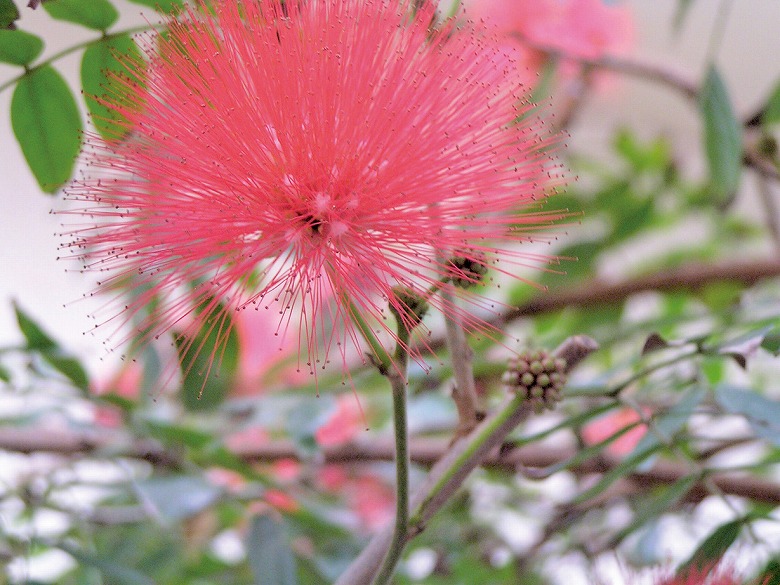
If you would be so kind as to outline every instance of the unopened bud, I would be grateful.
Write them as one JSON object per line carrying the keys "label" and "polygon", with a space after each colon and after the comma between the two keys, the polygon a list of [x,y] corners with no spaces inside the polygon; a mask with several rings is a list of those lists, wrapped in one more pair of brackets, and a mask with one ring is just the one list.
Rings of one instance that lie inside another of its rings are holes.
{"label": "unopened bud", "polygon": [[565,371],[566,367],[565,359],[554,358],[545,351],[529,351],[509,360],[507,370],[501,379],[508,389],[527,398],[535,412],[539,413],[546,408],[554,408],[555,404],[561,400],[563,387],[566,381]]}
{"label": "unopened bud", "polygon": [[485,256],[480,252],[472,252],[467,256],[455,256],[448,261],[448,267],[450,279],[454,285],[466,289],[482,282],[488,270]]}
{"label": "unopened bud", "polygon": [[428,303],[424,297],[411,288],[398,286],[393,288],[394,302],[391,300],[389,308],[399,322],[404,324],[409,331],[415,328],[423,319],[429,308]]}

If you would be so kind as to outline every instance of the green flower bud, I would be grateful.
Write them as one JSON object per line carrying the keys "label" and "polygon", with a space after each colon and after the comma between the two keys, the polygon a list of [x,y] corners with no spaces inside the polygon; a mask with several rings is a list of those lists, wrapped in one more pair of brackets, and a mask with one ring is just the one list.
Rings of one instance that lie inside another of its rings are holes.
{"label": "green flower bud", "polygon": [[484,254],[477,252],[470,252],[468,257],[464,256],[455,256],[448,261],[448,269],[450,280],[454,285],[465,289],[476,285],[482,282],[488,270]]}
{"label": "green flower bud", "polygon": [[411,288],[398,286],[393,288],[393,293],[395,302],[390,302],[390,310],[396,318],[399,324],[403,323],[409,331],[413,330],[423,319],[429,308],[429,304],[425,298]]}

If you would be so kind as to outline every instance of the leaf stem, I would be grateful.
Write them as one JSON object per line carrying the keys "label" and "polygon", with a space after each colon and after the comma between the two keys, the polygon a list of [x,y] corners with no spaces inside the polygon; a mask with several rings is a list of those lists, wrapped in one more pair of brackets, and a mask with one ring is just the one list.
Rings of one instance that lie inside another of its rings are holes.
{"label": "leaf stem", "polygon": [[116,37],[128,34],[133,34],[148,31],[164,25],[143,25],[122,30],[110,33],[102,33],[97,37],[77,44],[67,48],[53,55],[47,59],[31,67],[25,66],[24,72],[14,77],[0,85],[0,93],[12,87],[27,75],[60,59],[79,50],[88,48],[93,45],[107,40]]}
{"label": "leaf stem", "polygon": [[[456,313],[445,314],[446,340],[452,363],[454,382],[452,397],[457,409],[459,421],[456,433],[456,438],[468,435],[477,425],[477,397],[473,369],[473,352],[468,343],[462,321]],[[439,293],[446,302],[452,304],[456,303],[454,296],[449,290],[443,289]]]}

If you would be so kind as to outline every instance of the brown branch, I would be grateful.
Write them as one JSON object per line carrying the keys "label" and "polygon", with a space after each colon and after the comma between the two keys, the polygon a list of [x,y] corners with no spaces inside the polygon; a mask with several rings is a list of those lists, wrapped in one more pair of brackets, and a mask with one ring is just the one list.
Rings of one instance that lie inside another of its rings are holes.
{"label": "brown branch", "polygon": [[[505,323],[518,319],[552,312],[570,307],[589,308],[619,303],[638,293],[651,292],[694,291],[712,283],[721,282],[731,282],[751,286],[762,280],[780,277],[780,259],[726,261],[715,264],[691,263],[674,268],[615,282],[607,282],[596,279],[587,281],[575,287],[558,290],[545,291],[529,301],[487,320],[494,326],[502,330]],[[426,344],[426,348],[435,351],[444,346],[444,339],[435,336]]]}
{"label": "brown branch", "polygon": [[750,286],[763,279],[780,276],[780,259],[768,259],[764,260],[723,262],[718,264],[689,264],[672,269],[612,283],[594,280],[574,288],[557,291],[549,291],[506,313],[502,319],[507,321],[515,319],[554,311],[569,307],[589,307],[620,302],[635,294],[648,291],[672,291],[695,290],[713,282],[735,282]]}
{"label": "brown branch", "polygon": [[[30,429],[0,428],[0,450],[22,453],[45,452],[64,456],[91,455],[99,456],[106,453],[111,455],[145,460],[157,465],[166,466],[178,461],[178,456],[152,441],[138,441],[125,451],[118,452],[111,447],[124,442],[124,437],[113,431],[80,434],[71,432]],[[511,472],[526,468],[546,468],[567,460],[574,455],[574,451],[533,445],[524,448],[495,453],[484,460],[485,467]],[[712,477],[715,484],[725,493],[780,506],[780,484],[750,476],[713,472]],[[327,463],[346,463],[351,464],[393,460],[393,447],[391,441],[376,441],[323,448],[322,460]],[[296,459],[301,455],[291,441],[275,441],[265,445],[246,445],[234,449],[234,453],[247,462],[268,463],[283,459]],[[650,470],[633,472],[628,478],[646,487],[674,483],[689,473],[685,465],[659,460]],[[431,466],[448,451],[450,439],[415,439],[410,446],[410,458],[418,465]],[[607,472],[619,462],[602,457],[587,460],[572,467],[568,470],[580,475]],[[709,494],[703,485],[697,483],[688,495],[688,500],[699,501]]]}
{"label": "brown branch", "polygon": [[610,56],[604,56],[597,58],[588,58],[571,54],[551,46],[536,43],[520,33],[515,32],[510,35],[526,47],[544,54],[551,58],[574,62],[586,68],[606,69],[614,72],[660,83],[665,85],[681,93],[690,100],[697,100],[700,92],[699,85],[682,73],[661,65],[657,64]]}

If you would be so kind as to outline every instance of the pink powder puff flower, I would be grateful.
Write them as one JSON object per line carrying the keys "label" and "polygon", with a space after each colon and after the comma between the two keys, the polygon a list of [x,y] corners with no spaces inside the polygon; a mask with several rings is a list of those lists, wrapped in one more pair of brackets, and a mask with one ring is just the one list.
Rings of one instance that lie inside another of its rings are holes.
{"label": "pink powder puff flower", "polygon": [[[470,14],[484,20],[519,47],[522,55],[521,64],[527,68],[527,82],[531,84],[544,63],[544,57],[534,46],[553,49],[575,58],[595,59],[608,55],[618,55],[626,53],[632,48],[634,40],[634,25],[632,12],[627,6],[598,0],[464,0]],[[580,70],[570,61],[563,64],[562,73],[564,77],[571,77]]]}
{"label": "pink powder puff flower", "polygon": [[[138,333],[142,337],[181,327],[189,344],[205,326],[224,341],[232,327],[231,312],[247,309],[277,311],[276,325],[266,335],[283,335],[296,328],[297,350],[311,373],[337,352],[345,365],[349,345],[366,348],[352,314],[356,310],[382,333],[384,345],[396,341],[395,325],[385,317],[388,302],[404,316],[407,312],[392,290],[399,285],[421,292],[452,273],[451,256],[495,266],[493,271],[518,280],[520,268],[549,261],[548,257],[517,249],[562,214],[541,211],[540,202],[563,181],[551,154],[555,141],[545,136],[524,93],[511,52],[499,48],[483,32],[455,30],[450,22],[434,30],[434,8],[427,2],[412,16],[411,1],[329,0],[297,3],[277,0],[221,1],[207,8],[190,7],[162,36],[152,32],[144,47],[149,64],[127,63],[132,71],[144,66],[145,92],[127,75],[122,94],[104,100],[125,122],[129,139],[107,143],[93,134],[85,138],[89,155],[86,176],[69,189],[68,198],[83,205],[70,211],[85,223],[72,227],[69,245],[89,270],[106,272],[101,289],[133,288],[132,298],[122,301],[122,324],[144,320]],[[490,332],[484,313],[497,310],[493,300],[446,282],[442,285],[466,301],[463,308],[434,296],[429,303],[447,314],[459,315],[469,329]],[[220,356],[219,346],[210,350],[210,364]]]}

